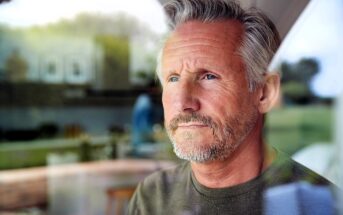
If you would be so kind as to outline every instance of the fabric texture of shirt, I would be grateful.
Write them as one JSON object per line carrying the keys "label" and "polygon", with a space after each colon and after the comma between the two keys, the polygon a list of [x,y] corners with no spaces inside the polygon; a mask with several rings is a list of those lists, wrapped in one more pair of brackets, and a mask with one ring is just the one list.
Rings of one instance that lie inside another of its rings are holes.
{"label": "fabric texture of shirt", "polygon": [[204,214],[208,215],[221,214],[233,214],[237,215],[242,214],[263,214],[263,199],[264,192],[269,188],[284,184],[303,181],[317,185],[330,185],[329,181],[291,159],[284,154],[279,152],[277,158],[262,174],[247,182],[235,186],[224,188],[209,188],[202,185],[198,182],[192,173],[191,167],[189,162],[185,162],[171,169],[160,171],[152,174],[139,184],[130,202],[129,207],[128,214],[133,215],[158,215],[162,214],[171,215],[183,215]]}

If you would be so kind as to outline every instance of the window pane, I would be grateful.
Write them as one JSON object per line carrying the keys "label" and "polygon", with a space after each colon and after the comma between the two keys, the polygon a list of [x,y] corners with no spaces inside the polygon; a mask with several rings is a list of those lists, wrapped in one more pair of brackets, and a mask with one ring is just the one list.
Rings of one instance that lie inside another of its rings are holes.
{"label": "window pane", "polygon": [[156,0],[138,1],[76,0],[64,1],[30,0],[1,1],[0,8],[0,213],[11,210],[17,212],[63,214],[104,214],[113,189],[118,189],[131,195],[129,191],[135,188],[138,181],[161,166],[170,165],[171,162],[160,162],[149,159],[142,161],[128,160],[132,148],[133,114],[136,101],[141,95],[149,95],[151,117],[150,131],[151,137],[147,144],[155,150],[147,150],[151,158],[170,159],[170,150],[167,146],[167,138],[163,135],[161,93],[154,74],[159,43],[166,33],[167,29],[160,2]]}
{"label": "window pane", "polygon": [[343,6],[341,1],[310,1],[284,40],[279,50],[270,66],[271,71],[279,70],[282,74],[282,108],[276,110],[269,115],[268,120],[268,142],[280,149],[285,151],[290,154],[293,154],[293,158],[328,178],[332,181],[338,184],[338,162],[334,152],[336,148],[334,134],[335,126],[335,110],[333,105],[335,99],[342,91],[342,85],[340,84],[342,77],[339,68],[343,66],[342,62],[343,56],[340,50],[343,48],[340,37],[343,32],[343,25],[336,21],[342,19]]}

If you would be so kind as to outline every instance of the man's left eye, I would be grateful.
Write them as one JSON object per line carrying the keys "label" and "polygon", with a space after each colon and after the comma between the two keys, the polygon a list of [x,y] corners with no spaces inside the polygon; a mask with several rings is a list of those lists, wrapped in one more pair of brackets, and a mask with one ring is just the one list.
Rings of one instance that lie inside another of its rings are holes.
{"label": "man's left eye", "polygon": [[208,80],[212,80],[218,78],[214,75],[212,74],[206,74],[204,77],[204,79]]}

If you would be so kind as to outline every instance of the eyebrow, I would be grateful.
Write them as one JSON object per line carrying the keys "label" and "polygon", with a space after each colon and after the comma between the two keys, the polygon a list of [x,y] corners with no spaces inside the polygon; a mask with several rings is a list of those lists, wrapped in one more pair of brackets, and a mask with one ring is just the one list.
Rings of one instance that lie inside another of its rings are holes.
{"label": "eyebrow", "polygon": [[[193,67],[203,70],[216,71],[221,71],[223,68],[223,66],[218,66],[214,64],[206,62],[208,58],[206,57],[201,57],[203,58],[198,58],[195,63],[194,61],[192,68]],[[169,74],[172,73],[178,73],[179,70],[184,70],[182,67],[184,67],[183,63],[180,63],[179,60],[174,60],[176,61],[170,61],[167,63],[173,65],[178,64],[182,64],[175,67],[177,68],[175,69],[170,69],[162,70]],[[181,69],[179,68],[181,67]]]}

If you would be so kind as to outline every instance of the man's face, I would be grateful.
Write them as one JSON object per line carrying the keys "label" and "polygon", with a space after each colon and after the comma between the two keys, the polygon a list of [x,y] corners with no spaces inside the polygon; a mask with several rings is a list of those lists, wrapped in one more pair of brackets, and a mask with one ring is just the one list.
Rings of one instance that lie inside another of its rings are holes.
{"label": "man's face", "polygon": [[256,105],[256,94],[248,92],[248,83],[241,57],[237,54],[243,31],[241,24],[234,21],[226,21],[206,23],[191,21],[179,26],[166,43],[162,58],[162,78],[163,92],[162,99],[165,117],[165,126],[174,146],[174,150],[180,158],[198,162],[226,159],[245,139],[255,126],[259,115]]}

